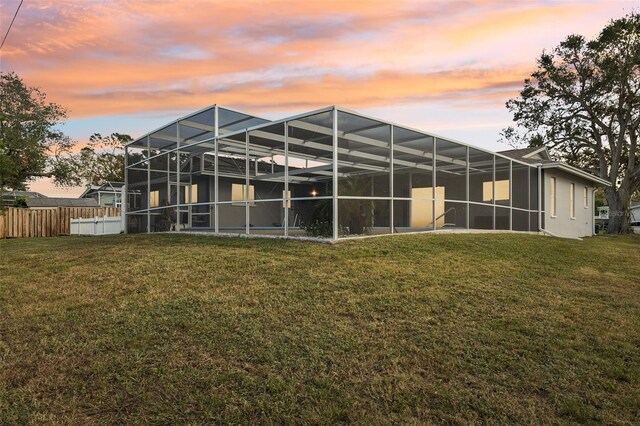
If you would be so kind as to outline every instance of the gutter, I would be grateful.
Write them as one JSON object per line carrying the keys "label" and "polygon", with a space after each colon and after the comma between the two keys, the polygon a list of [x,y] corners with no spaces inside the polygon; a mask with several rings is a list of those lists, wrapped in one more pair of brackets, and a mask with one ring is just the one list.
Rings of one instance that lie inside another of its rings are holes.
{"label": "gutter", "polygon": [[592,174],[579,169],[568,165],[563,163],[554,162],[552,163],[541,163],[536,166],[546,169],[551,169],[555,168],[560,169],[568,173],[575,175],[604,186],[610,187],[611,183],[606,180]]}
{"label": "gutter", "polygon": [[595,207],[595,195],[596,189],[595,187],[592,191],[592,201],[590,217],[592,222],[592,235],[598,235],[596,234],[595,225],[596,225],[595,218],[595,211],[594,213]]}

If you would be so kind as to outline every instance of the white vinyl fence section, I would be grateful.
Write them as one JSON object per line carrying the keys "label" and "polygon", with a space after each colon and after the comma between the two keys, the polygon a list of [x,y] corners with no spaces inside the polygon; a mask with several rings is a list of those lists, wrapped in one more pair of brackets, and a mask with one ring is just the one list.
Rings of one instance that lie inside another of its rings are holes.
{"label": "white vinyl fence section", "polygon": [[70,230],[71,235],[106,235],[119,234],[122,229],[122,221],[120,217],[111,217],[106,216],[102,217],[98,217],[85,219],[71,219]]}

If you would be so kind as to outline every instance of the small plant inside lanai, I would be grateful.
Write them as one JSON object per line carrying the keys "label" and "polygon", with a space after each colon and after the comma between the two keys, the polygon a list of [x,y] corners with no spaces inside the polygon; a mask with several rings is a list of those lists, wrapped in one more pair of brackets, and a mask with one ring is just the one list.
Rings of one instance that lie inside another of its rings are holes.
{"label": "small plant inside lanai", "polygon": [[[367,235],[373,227],[374,215],[374,204],[372,200],[358,199],[340,199],[338,206],[339,235]],[[309,223],[301,223],[301,227],[309,236],[331,238],[333,235],[333,202],[329,199],[320,199],[314,206]],[[338,180],[340,196],[370,196],[372,181],[371,176],[351,175]],[[331,192],[326,192],[323,196],[330,196]]]}

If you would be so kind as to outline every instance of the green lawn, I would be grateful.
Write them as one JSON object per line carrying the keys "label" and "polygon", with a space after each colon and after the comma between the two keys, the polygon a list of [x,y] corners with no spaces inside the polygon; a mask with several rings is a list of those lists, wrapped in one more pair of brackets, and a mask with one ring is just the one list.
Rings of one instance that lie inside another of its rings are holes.
{"label": "green lawn", "polygon": [[498,234],[462,235],[418,235],[369,239],[330,245],[288,241],[230,239],[171,235],[133,235],[95,238],[67,237],[0,241],[0,424],[350,423],[557,424],[585,423],[636,424],[640,421],[640,237],[598,237],[577,241],[529,235]]}

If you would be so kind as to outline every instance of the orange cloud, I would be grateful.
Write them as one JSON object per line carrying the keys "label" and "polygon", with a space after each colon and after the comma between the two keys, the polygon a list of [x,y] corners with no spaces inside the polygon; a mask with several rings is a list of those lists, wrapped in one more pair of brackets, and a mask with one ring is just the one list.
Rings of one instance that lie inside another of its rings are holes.
{"label": "orange cloud", "polygon": [[[581,3],[512,2],[338,1],[305,2],[273,1],[230,2],[222,1],[159,2],[126,0],[106,2],[44,1],[25,3],[3,53],[3,71],[16,70],[29,84],[40,86],[52,100],[69,107],[72,118],[175,109],[187,109],[216,102],[255,109],[287,109],[332,104],[366,107],[396,102],[419,102],[437,99],[461,103],[460,96],[468,96],[468,104],[480,101],[501,103],[518,86],[533,64],[533,59],[545,45],[534,43],[537,38],[549,36],[549,22],[572,20],[572,32],[602,24],[607,17],[620,12],[621,7],[607,2],[585,4]],[[569,30],[562,25],[552,30],[561,39]]]}
{"label": "orange cloud", "polygon": [[532,3],[526,7],[518,9],[495,10],[467,18],[461,21],[452,22],[452,26],[455,30],[447,38],[447,44],[452,48],[459,48],[474,44],[485,43],[489,40],[498,39],[506,34],[524,32],[531,33],[531,29],[541,25],[546,26],[552,23],[566,23],[568,18],[590,12],[582,8],[577,8],[575,3],[567,3],[550,6],[538,6]]}
{"label": "orange cloud", "polygon": [[234,106],[256,112],[274,110],[307,109],[335,104],[352,107],[369,107],[392,103],[443,100],[464,100],[464,104],[471,105],[481,101],[502,102],[516,93],[526,69],[516,67],[503,69],[481,70],[466,70],[428,74],[393,72],[382,72],[359,78],[328,75],[318,78],[296,78],[276,86],[254,82],[232,84],[222,91],[201,90],[197,86],[192,89],[174,89],[106,92],[98,95],[84,95],[65,98],[65,103],[72,104],[78,108],[77,116],[83,116],[83,111],[87,111],[87,115],[99,114],[103,115],[129,113],[145,110],[166,110],[187,109],[214,103]]}
{"label": "orange cloud", "polygon": [[[1,72],[15,71],[30,85],[41,87],[50,99],[70,109],[70,119],[97,117],[92,120],[76,120],[75,137],[85,142],[91,132],[116,127],[125,132],[135,131],[99,118],[132,113],[137,124],[140,115],[177,115],[215,102],[256,113],[306,110],[335,104],[359,109],[402,105],[413,110],[417,120],[428,120],[428,126],[454,128],[488,126],[503,127],[509,118],[501,104],[516,93],[541,50],[552,47],[569,33],[593,34],[610,19],[628,12],[638,1],[574,1],[570,2],[526,1],[335,0],[311,1],[262,0],[257,1],[199,0],[167,1],[137,0],[85,1],[71,0],[25,1],[0,56]],[[0,0],[0,31],[3,35],[19,1]],[[45,180],[31,185],[51,194],[57,193]],[[466,108],[455,120],[448,115],[452,108]],[[441,105],[444,113],[427,119],[423,111],[439,113]],[[437,109],[427,104],[437,102]]]}

